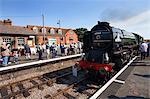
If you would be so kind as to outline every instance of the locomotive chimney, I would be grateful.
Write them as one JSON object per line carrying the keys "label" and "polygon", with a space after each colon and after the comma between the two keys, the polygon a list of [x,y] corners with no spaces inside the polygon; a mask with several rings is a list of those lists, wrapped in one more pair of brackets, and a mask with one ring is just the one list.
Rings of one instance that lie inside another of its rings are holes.
{"label": "locomotive chimney", "polygon": [[98,21],[98,25],[102,24],[100,23],[102,22]]}
{"label": "locomotive chimney", "polygon": [[107,22],[102,22],[98,21],[98,25],[100,25],[100,24],[109,26],[109,23]]}

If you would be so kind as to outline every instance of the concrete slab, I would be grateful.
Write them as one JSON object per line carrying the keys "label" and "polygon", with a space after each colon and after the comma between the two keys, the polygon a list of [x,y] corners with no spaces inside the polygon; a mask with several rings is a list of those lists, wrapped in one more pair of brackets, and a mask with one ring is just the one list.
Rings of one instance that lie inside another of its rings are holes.
{"label": "concrete slab", "polygon": [[134,63],[129,66],[117,79],[125,81],[125,83],[123,84],[114,82],[100,95],[98,99],[150,99],[150,64],[149,64],[150,62],[149,57],[148,59],[140,61],[134,61]]}
{"label": "concrete slab", "polygon": [[135,66],[133,70],[129,76],[126,80],[124,85],[119,89],[115,95],[115,96],[120,97],[132,96],[137,97],[150,98],[150,64],[149,66],[147,65],[142,66],[142,65],[140,66]]}

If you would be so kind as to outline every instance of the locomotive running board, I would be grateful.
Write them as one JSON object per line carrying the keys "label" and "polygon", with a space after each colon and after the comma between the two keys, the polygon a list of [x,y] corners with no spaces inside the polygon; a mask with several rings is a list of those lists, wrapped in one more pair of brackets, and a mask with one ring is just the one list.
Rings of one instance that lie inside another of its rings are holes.
{"label": "locomotive running board", "polygon": [[114,82],[119,75],[121,75],[121,73],[123,73],[128,67],[138,56],[135,56],[132,60],[119,71],[116,75],[112,78],[101,88],[92,96],[88,99],[95,99],[99,97],[103,92],[103,90],[104,92],[106,88],[109,87],[110,84]]}

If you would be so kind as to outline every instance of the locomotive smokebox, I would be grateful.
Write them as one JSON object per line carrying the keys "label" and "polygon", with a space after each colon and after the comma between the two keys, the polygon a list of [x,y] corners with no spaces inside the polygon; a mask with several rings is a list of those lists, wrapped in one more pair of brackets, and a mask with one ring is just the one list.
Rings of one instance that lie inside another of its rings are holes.
{"label": "locomotive smokebox", "polygon": [[98,25],[105,25],[109,26],[109,23],[107,22],[102,22],[98,21]]}

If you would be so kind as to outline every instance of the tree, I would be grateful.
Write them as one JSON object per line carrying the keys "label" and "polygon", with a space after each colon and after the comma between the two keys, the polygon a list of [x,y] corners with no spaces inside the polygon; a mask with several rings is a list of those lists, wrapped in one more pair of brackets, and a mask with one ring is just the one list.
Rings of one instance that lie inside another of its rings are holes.
{"label": "tree", "polygon": [[82,42],[83,42],[83,39],[84,33],[88,31],[86,28],[78,28],[73,31],[78,35],[78,40]]}

